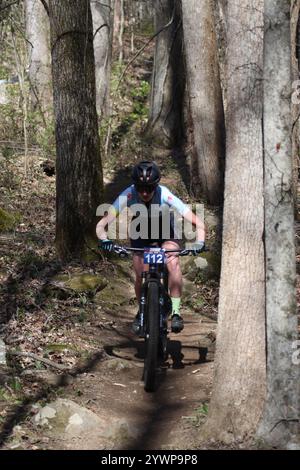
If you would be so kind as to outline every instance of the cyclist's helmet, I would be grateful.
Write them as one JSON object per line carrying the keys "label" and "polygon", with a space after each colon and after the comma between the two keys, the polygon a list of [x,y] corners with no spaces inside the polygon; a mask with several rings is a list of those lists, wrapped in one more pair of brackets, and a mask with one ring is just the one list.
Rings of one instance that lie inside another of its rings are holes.
{"label": "cyclist's helmet", "polygon": [[160,172],[158,166],[154,162],[150,161],[142,161],[133,168],[132,175],[132,180],[136,186],[154,186],[158,185],[161,177]]}

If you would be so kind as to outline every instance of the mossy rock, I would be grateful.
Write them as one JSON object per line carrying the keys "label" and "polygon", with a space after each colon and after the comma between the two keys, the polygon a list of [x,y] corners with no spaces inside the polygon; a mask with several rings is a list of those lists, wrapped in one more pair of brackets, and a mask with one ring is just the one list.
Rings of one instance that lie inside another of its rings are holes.
{"label": "mossy rock", "polygon": [[2,232],[6,232],[13,231],[16,225],[19,221],[20,220],[20,216],[19,214],[15,214],[13,215],[7,212],[0,208],[0,233]]}
{"label": "mossy rock", "polygon": [[71,276],[67,275],[62,275],[56,276],[55,280],[61,282],[68,288],[77,292],[83,292],[99,290],[103,289],[107,286],[108,282],[106,279],[98,275],[92,274],[88,274],[84,273],[82,274],[76,274]]}
{"label": "mossy rock", "polygon": [[98,303],[102,303],[109,307],[110,306],[119,306],[124,304],[128,302],[128,299],[122,293],[118,292],[118,291],[117,287],[112,286],[108,286],[102,290],[95,295],[95,302]]}
{"label": "mossy rock", "polygon": [[104,289],[108,283],[107,279],[101,276],[93,274],[82,273],[71,275],[63,274],[55,276],[52,280],[44,289],[44,293],[48,296],[54,297],[59,299],[64,300],[75,294],[79,294],[86,293],[90,295],[93,295],[100,290]]}

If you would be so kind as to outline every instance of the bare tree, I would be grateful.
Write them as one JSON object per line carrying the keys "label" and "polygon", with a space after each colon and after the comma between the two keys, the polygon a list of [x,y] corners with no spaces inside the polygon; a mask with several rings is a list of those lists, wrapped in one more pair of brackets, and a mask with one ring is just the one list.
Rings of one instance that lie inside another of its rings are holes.
{"label": "bare tree", "polygon": [[226,11],[227,33],[227,96],[228,100],[227,117],[227,143],[223,230],[222,262],[215,371],[209,417],[204,429],[204,435],[227,442],[245,438],[256,432],[262,413],[265,397],[266,375],[265,326],[265,302],[264,233],[263,156],[262,122],[263,36],[263,0],[255,0],[251,3],[246,0],[228,0]]}
{"label": "bare tree", "polygon": [[31,89],[31,102],[34,107],[40,109],[43,114],[47,114],[52,107],[51,72],[50,36],[48,16],[43,5],[40,0],[25,0],[26,10],[26,34],[28,42],[29,70],[29,77]]}
{"label": "bare tree", "polygon": [[93,49],[93,27],[89,0],[69,0],[65,3],[58,0],[49,0],[49,7],[51,33],[52,63],[55,119],[56,123],[57,173],[56,193],[57,207],[56,232],[56,243],[59,255],[63,259],[73,256],[79,256],[84,252],[86,241],[94,237],[96,218],[96,208],[100,204],[102,195],[102,175],[96,106],[95,77],[95,69]]}
{"label": "bare tree", "polygon": [[177,0],[173,1],[169,0],[155,0],[155,31],[161,33],[156,36],[156,42],[152,83],[151,97],[149,118],[146,133],[156,144],[163,147],[170,148],[180,141],[182,134],[182,106],[184,86],[182,50],[182,39],[181,16],[180,2]]}
{"label": "bare tree", "polygon": [[296,99],[292,99],[292,144],[293,166],[293,183],[292,187],[294,202],[294,208],[295,218],[299,219],[300,215],[298,212],[298,181],[300,150],[300,101],[299,97],[300,83],[300,75],[299,77],[300,66],[300,0],[291,1],[291,40],[292,76],[294,92]]}
{"label": "bare tree", "polygon": [[114,10],[113,17],[114,21],[113,22],[113,47],[115,47],[117,40],[117,39],[119,32],[120,27],[121,11],[121,5],[120,0],[114,0],[113,5]]}
{"label": "bare tree", "polygon": [[267,397],[264,418],[260,428],[260,434],[269,444],[282,446],[290,441],[298,432],[299,406],[299,365],[292,364],[293,342],[298,339],[298,329],[295,290],[296,272],[295,267],[294,225],[292,188],[291,127],[291,108],[290,103],[291,79],[290,0],[265,0],[265,36],[264,59],[264,120],[265,184],[265,235],[266,257],[266,307],[268,352],[267,363]]}
{"label": "bare tree", "polygon": [[119,63],[122,64],[124,55],[123,46],[123,39],[125,23],[124,1],[125,0],[120,0],[120,4],[119,8],[120,14],[120,19],[118,35],[119,55]]}
{"label": "bare tree", "polygon": [[91,0],[91,8],[93,21],[94,39],[95,70],[96,74],[96,97],[97,111],[100,118],[108,116],[109,112],[110,75],[111,67],[112,41],[113,10],[112,7],[113,2],[110,0],[105,0],[105,3],[101,0]]}
{"label": "bare tree", "polygon": [[221,202],[223,197],[223,183],[225,140],[225,130],[223,105],[218,60],[218,55],[213,8],[214,8],[213,0],[182,0],[182,9],[187,79],[191,118],[194,137],[196,164],[202,192],[210,204],[217,204]]}

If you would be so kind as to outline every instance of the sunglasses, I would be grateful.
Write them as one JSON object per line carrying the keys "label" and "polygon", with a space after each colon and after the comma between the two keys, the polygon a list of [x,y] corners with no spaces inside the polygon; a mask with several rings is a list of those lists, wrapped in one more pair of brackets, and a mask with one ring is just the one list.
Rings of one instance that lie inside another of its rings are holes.
{"label": "sunglasses", "polygon": [[149,186],[137,185],[135,186],[138,192],[141,193],[145,192],[149,194],[153,192],[154,191],[156,186],[155,185]]}

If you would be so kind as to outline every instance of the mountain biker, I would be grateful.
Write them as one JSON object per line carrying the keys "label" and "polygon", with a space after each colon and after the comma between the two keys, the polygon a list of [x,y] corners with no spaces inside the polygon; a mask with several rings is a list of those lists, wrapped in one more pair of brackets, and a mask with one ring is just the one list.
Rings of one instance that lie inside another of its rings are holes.
{"label": "mountain biker", "polygon": [[[132,175],[133,184],[125,189],[114,202],[111,211],[101,219],[96,228],[96,232],[99,240],[99,245],[103,250],[112,251],[113,247],[113,241],[107,238],[106,226],[110,225],[125,207],[129,207],[135,204],[141,204],[147,208],[147,218],[146,222],[151,226],[155,221],[151,219],[151,206],[156,204],[160,207],[175,209],[186,220],[196,227],[196,241],[192,247],[194,254],[200,253],[203,249],[205,245],[205,230],[203,222],[181,200],[169,191],[166,187],[159,184],[161,178],[160,171],[155,162],[147,161],[142,161],[133,168]],[[167,256],[167,265],[169,277],[169,290],[172,303],[171,328],[173,332],[178,333],[184,328],[184,323],[180,312],[180,308],[182,291],[182,276],[178,254],[169,253]],[[161,231],[162,217],[160,213],[158,222],[159,224],[159,230],[158,237],[153,238],[140,236],[136,239],[131,238],[131,246],[134,248],[143,248],[151,246],[158,246],[168,250],[180,250],[180,244],[181,240],[176,236],[176,232],[174,226],[174,219],[170,217],[170,224],[168,237]],[[143,257],[139,254],[133,254],[133,265],[136,277],[135,286],[135,290],[137,301],[140,301],[142,279],[141,275],[144,270]],[[133,332],[138,334],[140,327],[140,317],[138,312],[133,322],[132,327]],[[152,234],[149,229],[148,233]]]}

